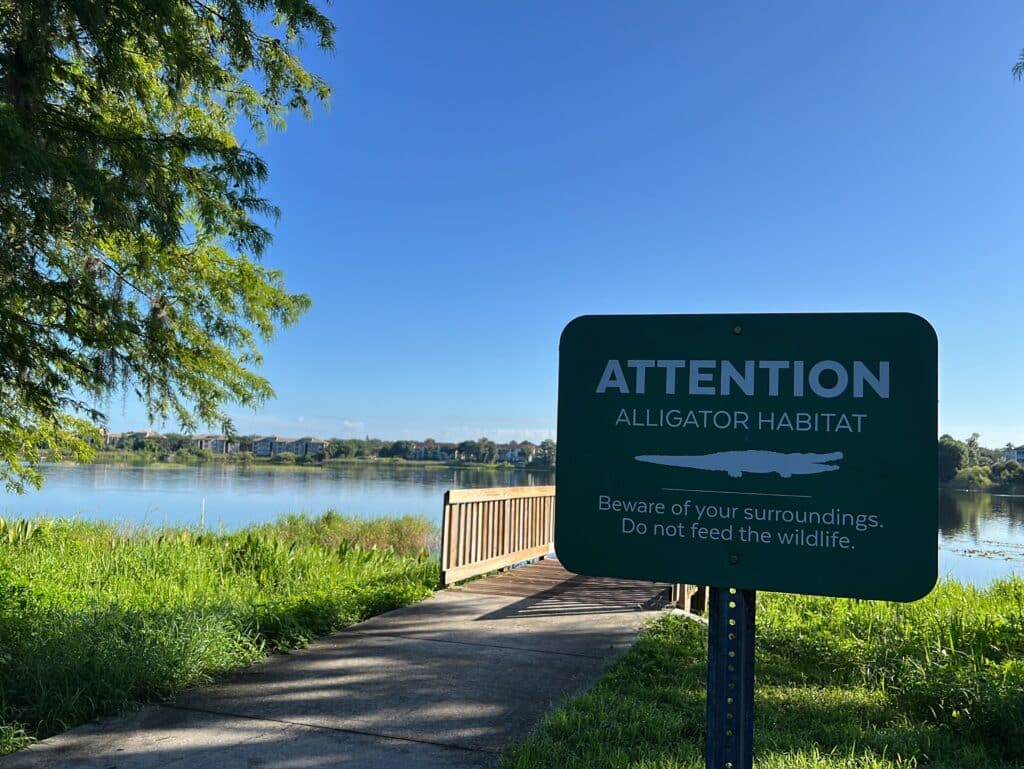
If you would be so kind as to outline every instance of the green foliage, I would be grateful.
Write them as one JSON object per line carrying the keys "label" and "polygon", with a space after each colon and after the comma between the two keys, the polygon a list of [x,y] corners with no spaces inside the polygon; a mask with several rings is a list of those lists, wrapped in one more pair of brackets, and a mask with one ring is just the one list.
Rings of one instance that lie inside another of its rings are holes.
{"label": "green foliage", "polygon": [[435,525],[425,518],[410,516],[375,518],[370,519],[352,516],[344,516],[332,509],[319,516],[287,515],[272,524],[252,527],[251,531],[280,538],[284,542],[295,542],[306,545],[317,544],[328,549],[357,546],[367,550],[392,548],[398,555],[423,559],[428,552],[437,552],[440,544],[440,533]]}
{"label": "green foliage", "polygon": [[964,464],[968,466],[982,465],[981,457],[980,434],[975,432],[963,443],[964,449]]}
{"label": "green foliage", "polygon": [[535,459],[534,464],[541,467],[554,467],[556,458],[556,445],[554,441],[550,439],[546,439],[539,444]]}
{"label": "green foliage", "polygon": [[297,456],[293,452],[283,451],[276,454],[272,457],[271,462],[275,464],[296,464]]}
{"label": "green foliage", "polygon": [[477,442],[477,451],[478,461],[485,464],[491,464],[495,462],[497,458],[497,445],[492,441],[482,436]]}
{"label": "green foliage", "polygon": [[215,456],[212,450],[206,449],[191,449],[189,452],[189,456],[196,461],[203,463],[212,462]]}
{"label": "green foliage", "polygon": [[990,756],[1010,762],[1024,761],[1024,733],[1010,725],[1024,723],[1024,621],[1024,580],[1015,578],[994,583],[986,589],[945,581],[927,598],[911,605],[791,596],[784,606],[774,606],[765,630],[759,625],[759,642],[775,652],[790,674],[800,672],[809,682],[865,687],[884,694],[889,705],[927,728],[986,746]]}
{"label": "green foliage", "polygon": [[[758,595],[755,730],[755,766],[776,769],[904,769],[1009,769],[1024,764],[1024,653],[1024,579],[1010,579],[980,590],[945,581],[928,597],[913,605],[764,593]],[[634,647],[593,690],[557,710],[534,734],[502,755],[503,769],[534,769],[538,767],[704,769],[707,628],[688,620],[667,616],[649,627]]]}
{"label": "green foliage", "polygon": [[288,578],[303,576],[296,568],[295,543],[287,545],[276,539],[247,532],[243,539],[232,542],[229,546],[229,559],[226,565],[232,573],[252,577],[260,587],[272,586],[276,588],[282,586]]}
{"label": "green foliage", "polygon": [[467,440],[458,444],[457,451],[461,459],[471,461],[479,461],[479,445],[477,441]]}
{"label": "green foliage", "polygon": [[947,482],[953,479],[960,468],[964,465],[966,453],[965,445],[946,433],[939,439],[938,448],[938,475],[940,482]]}
{"label": "green foliage", "polygon": [[294,518],[227,535],[181,530],[124,532],[109,524],[31,521],[31,535],[21,523],[5,523],[5,531],[21,530],[14,543],[0,536],[0,754],[99,716],[170,696],[185,687],[199,685],[274,651],[292,648],[377,613],[421,599],[437,586],[438,568],[435,560],[403,557],[387,545],[376,551],[350,542],[341,547],[333,539],[335,523]]}
{"label": "green foliage", "polygon": [[[219,460],[236,463],[263,461],[264,457],[256,458],[251,449],[255,440],[253,436],[243,436],[236,439],[241,450],[226,454],[197,454],[186,437],[174,435],[157,435],[146,439],[130,436],[110,441],[107,450],[97,453],[92,461],[113,461],[134,464],[162,461],[185,462]],[[404,463],[414,447],[413,441],[403,440],[386,443],[378,439],[330,439],[322,449],[305,455],[294,455],[296,465],[340,464],[355,459],[369,459],[390,458],[394,464]],[[488,439],[483,438],[478,441],[467,441],[460,444],[438,444],[430,438],[426,442],[427,454],[421,462],[443,462],[452,461],[494,464],[498,459],[498,446]],[[519,443],[520,455],[514,464],[541,470],[552,470],[556,450],[554,441],[548,440],[539,448],[528,442]],[[509,447],[518,446],[513,440]],[[122,449],[119,454],[111,449]],[[513,464],[501,462],[505,467]]]}
{"label": "green foliage", "polygon": [[993,481],[990,475],[990,471],[988,467],[976,466],[970,466],[962,468],[958,471],[952,481],[954,487],[975,490],[982,490],[991,486]]}
{"label": "green foliage", "polygon": [[6,543],[11,546],[22,546],[31,542],[47,532],[51,526],[48,522],[25,519],[19,519],[8,522],[5,518],[0,517],[0,544]]}
{"label": "green foliage", "polygon": [[245,465],[251,464],[255,459],[254,454],[250,451],[238,451],[231,454],[227,455],[228,460],[234,463]]}
{"label": "green foliage", "polygon": [[[992,486],[1011,487],[1024,484],[1024,468],[1014,460],[1004,461],[1005,451],[980,446],[978,433],[973,433],[964,443],[948,435],[944,435],[940,438],[938,448],[939,482],[951,482],[955,487],[976,490],[984,490]],[[1007,448],[1012,448],[1012,444],[1008,444]]]}
{"label": "green foliage", "polygon": [[170,433],[156,436],[155,441],[159,445],[161,453],[172,453],[184,449],[190,448],[191,442],[187,436],[175,433]]}
{"label": "green foliage", "polygon": [[994,484],[1003,486],[1024,485],[1024,466],[1014,460],[1002,462],[998,462],[992,465],[989,469],[991,479]]}
{"label": "green foliage", "polygon": [[277,327],[294,323],[310,304],[306,296],[287,293],[281,273],[258,264],[271,238],[262,222],[277,210],[258,193],[268,171],[260,157],[239,145],[233,130],[243,120],[264,136],[268,127],[281,128],[290,109],[310,115],[312,102],[328,98],[328,85],[302,68],[295,51],[309,32],[321,49],[333,46],[333,24],[307,0],[235,1],[216,5],[200,0],[88,0],[76,3],[41,0],[0,0],[0,293],[0,476],[10,489],[41,482],[33,467],[45,446],[55,458],[86,458],[97,435],[89,423],[104,418],[91,404],[116,389],[138,393],[154,422],[174,418],[190,431],[198,423],[226,423],[225,404],[257,405],[273,394],[268,382],[253,371],[260,361],[258,343],[272,339]]}
{"label": "green foliage", "polygon": [[1002,461],[1004,453],[1003,449],[995,449],[979,446],[978,449],[978,464],[985,466],[992,465]]}
{"label": "green foliage", "polygon": [[393,442],[387,447],[381,451],[381,456],[393,458],[405,458],[412,449],[412,442],[407,440],[400,440]]}

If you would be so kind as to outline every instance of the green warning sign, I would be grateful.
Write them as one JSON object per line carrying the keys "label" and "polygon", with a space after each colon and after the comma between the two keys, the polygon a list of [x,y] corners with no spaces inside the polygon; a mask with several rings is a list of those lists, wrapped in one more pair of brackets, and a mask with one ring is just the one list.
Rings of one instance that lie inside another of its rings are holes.
{"label": "green warning sign", "polygon": [[929,593],[937,577],[937,339],[926,320],[911,314],[585,316],[572,321],[563,332],[560,348],[555,551],[568,569],[583,574],[826,595],[910,601]]}

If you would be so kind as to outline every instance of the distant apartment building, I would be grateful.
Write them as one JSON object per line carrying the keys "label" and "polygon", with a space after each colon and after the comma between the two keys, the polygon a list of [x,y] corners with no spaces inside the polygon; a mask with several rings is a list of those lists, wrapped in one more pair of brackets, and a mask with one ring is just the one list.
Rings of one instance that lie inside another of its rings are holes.
{"label": "distant apartment building", "polygon": [[521,462],[528,463],[533,461],[536,451],[536,446],[527,443],[514,445],[504,444],[497,446],[497,456],[499,462],[517,463]]}
{"label": "distant apartment building", "polygon": [[448,444],[432,442],[427,443],[419,442],[413,442],[411,447],[406,455],[406,459],[413,460],[428,460],[445,461],[454,458],[456,453],[456,448],[454,444]]}
{"label": "distant apartment building", "polygon": [[130,450],[134,449],[148,439],[157,439],[161,437],[160,433],[153,431],[148,430],[144,431],[134,431],[118,433],[112,433],[106,432],[104,435],[104,447],[108,449],[125,449]]}
{"label": "distant apartment building", "polygon": [[1024,444],[1015,448],[1007,448],[1004,452],[1003,457],[1004,461],[1016,461],[1024,465]]}
{"label": "distant apartment building", "polygon": [[312,437],[290,438],[278,436],[265,436],[253,441],[253,452],[256,456],[267,457],[272,457],[284,452],[288,452],[300,457],[321,455],[325,452],[328,441]]}
{"label": "distant apartment building", "polygon": [[239,447],[238,442],[231,439],[224,435],[218,434],[205,434],[190,437],[192,449],[199,450],[208,450],[215,454],[229,454],[238,451]]}

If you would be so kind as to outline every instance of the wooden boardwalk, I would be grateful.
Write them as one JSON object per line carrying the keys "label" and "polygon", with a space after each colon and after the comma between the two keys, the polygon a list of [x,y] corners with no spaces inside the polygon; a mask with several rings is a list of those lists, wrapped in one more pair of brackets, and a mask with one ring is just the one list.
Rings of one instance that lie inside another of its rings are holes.
{"label": "wooden boardwalk", "polygon": [[[704,589],[693,586],[577,576],[567,571],[555,559],[545,557],[554,551],[555,487],[551,485],[450,490],[445,494],[442,514],[441,585],[449,589],[499,597],[520,597],[520,601],[511,609],[522,615],[540,616],[556,614],[605,614],[661,607],[670,603],[687,611],[702,613],[704,606]],[[539,557],[543,559],[518,568],[509,568]]]}
{"label": "wooden boardwalk", "polygon": [[619,579],[580,576],[569,572],[555,558],[548,558],[524,566],[453,586],[449,590],[486,595],[520,597],[520,601],[500,611],[503,616],[587,615],[642,611],[660,608],[670,603],[670,584]]}

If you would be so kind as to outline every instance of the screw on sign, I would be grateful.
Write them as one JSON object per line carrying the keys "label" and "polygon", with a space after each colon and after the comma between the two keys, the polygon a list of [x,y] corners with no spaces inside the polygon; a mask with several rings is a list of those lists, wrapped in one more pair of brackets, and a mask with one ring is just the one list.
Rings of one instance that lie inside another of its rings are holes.
{"label": "screw on sign", "polygon": [[[555,547],[562,564],[579,574],[710,585],[709,626],[707,766],[712,769],[746,769],[752,766],[755,590],[903,601],[915,600],[929,593],[937,578],[937,485],[934,449],[937,432],[937,339],[928,321],[908,313],[839,314],[584,316],[567,325],[560,343]],[[870,567],[880,562],[891,564],[885,571]]]}

